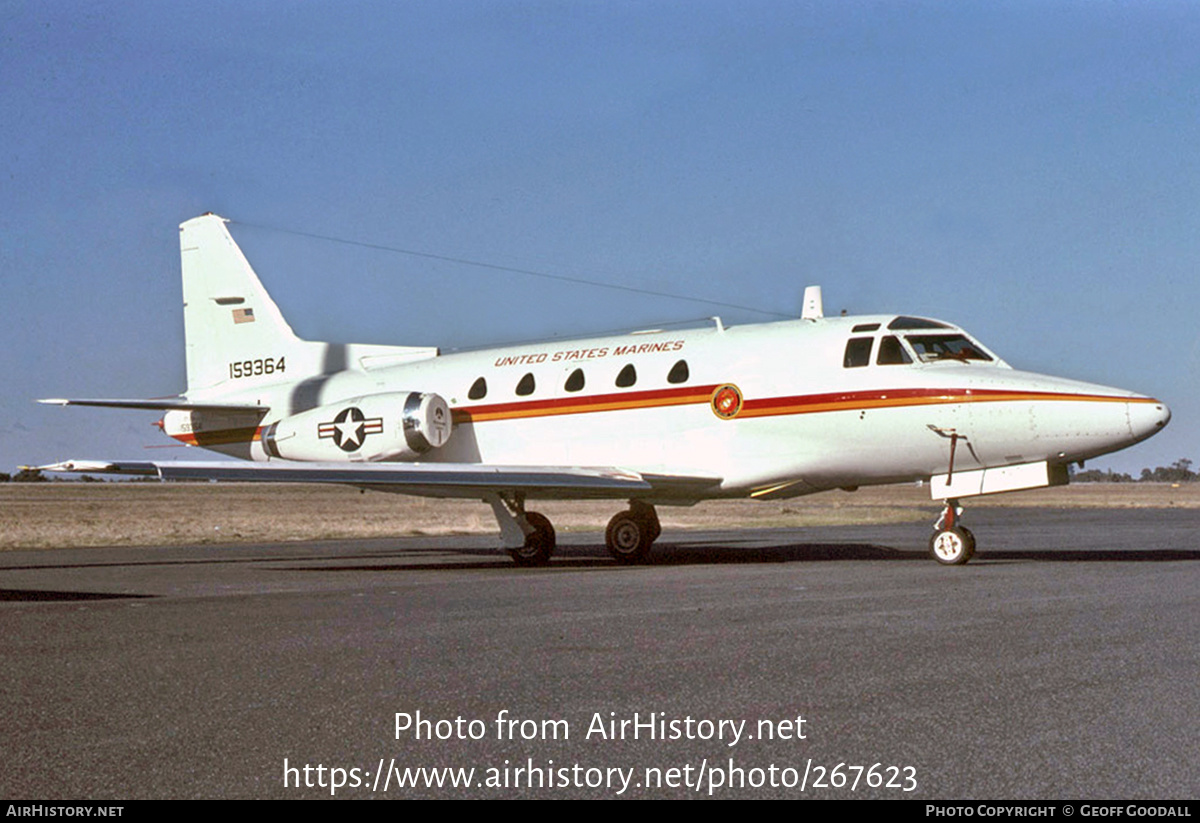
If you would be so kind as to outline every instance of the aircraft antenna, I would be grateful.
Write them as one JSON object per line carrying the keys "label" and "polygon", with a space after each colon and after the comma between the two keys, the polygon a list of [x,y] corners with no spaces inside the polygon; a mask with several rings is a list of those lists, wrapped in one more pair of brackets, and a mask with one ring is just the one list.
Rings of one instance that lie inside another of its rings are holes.
{"label": "aircraft antenna", "polygon": [[805,287],[803,298],[803,305],[801,319],[814,320],[820,319],[824,317],[823,310],[823,304],[821,288],[818,284]]}
{"label": "aircraft antenna", "polygon": [[366,242],[241,221],[229,220],[230,223],[303,237],[427,259],[564,282],[657,297],[667,298],[785,318],[793,316],[771,310],[714,300],[611,283],[607,283],[529,269],[507,266],[386,245]]}

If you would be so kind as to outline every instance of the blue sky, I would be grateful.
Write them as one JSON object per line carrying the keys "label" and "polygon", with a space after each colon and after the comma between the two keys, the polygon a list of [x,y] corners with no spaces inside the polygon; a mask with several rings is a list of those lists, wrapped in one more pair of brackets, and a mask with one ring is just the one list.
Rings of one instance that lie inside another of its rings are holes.
{"label": "blue sky", "polygon": [[5,291],[0,328],[0,468],[72,457],[159,458],[184,455],[150,426],[156,414],[41,407],[32,399],[47,396],[162,396],[184,389],[177,223],[207,211],[220,212],[297,332],[311,339],[459,347],[606,331],[721,314],[727,323],[755,322],[771,316],[585,287],[290,234],[313,234],[795,313],[805,284],[822,283],[827,311],[920,313],[959,322],[1015,366],[1138,390],[1167,400],[1175,417],[1165,434],[1095,465],[1129,471],[1199,456],[1200,388],[1200,6],[1182,2],[713,2],[49,3],[0,1],[0,279]]}

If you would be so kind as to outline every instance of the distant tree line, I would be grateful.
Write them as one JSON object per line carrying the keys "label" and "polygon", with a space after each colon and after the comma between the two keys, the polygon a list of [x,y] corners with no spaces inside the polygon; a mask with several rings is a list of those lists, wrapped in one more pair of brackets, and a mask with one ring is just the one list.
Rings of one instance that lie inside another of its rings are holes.
{"label": "distant tree line", "polygon": [[1127,483],[1138,482],[1179,483],[1200,480],[1200,474],[1191,470],[1192,460],[1182,457],[1169,467],[1143,468],[1140,477],[1136,479],[1127,473],[1120,473],[1109,470],[1102,471],[1097,469],[1072,472],[1071,478],[1073,482]]}
{"label": "distant tree line", "polygon": [[0,474],[0,481],[7,482],[46,482],[48,479],[40,470],[27,468],[21,468],[16,475]]}
{"label": "distant tree line", "polygon": [[[0,472],[0,483],[17,482],[48,482],[53,479],[46,477],[39,469],[21,468],[16,475]],[[70,482],[104,482],[97,478],[87,475],[81,475],[77,478],[72,478]],[[59,482],[67,479],[56,477],[52,481]]]}

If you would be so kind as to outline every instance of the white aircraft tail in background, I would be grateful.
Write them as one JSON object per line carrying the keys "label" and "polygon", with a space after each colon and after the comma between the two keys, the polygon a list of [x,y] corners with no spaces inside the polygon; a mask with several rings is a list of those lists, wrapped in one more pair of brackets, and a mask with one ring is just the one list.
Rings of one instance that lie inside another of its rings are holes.
{"label": "white aircraft tail in background", "polygon": [[242,458],[248,463],[65,461],[45,470],[150,474],[162,477],[340,483],[416,495],[478,498],[493,506],[504,547],[522,565],[545,564],[556,546],[550,520],[525,506],[533,499],[618,498],[630,503],[609,522],[605,544],[619,562],[643,561],[660,531],[655,507],[734,497],[781,499],[830,489],[924,480],[945,504],[929,546],[942,564],[965,564],[976,550],[974,536],[959,523],[963,497],[1066,483],[1068,465],[1127,447],[1160,431],[1171,416],[1165,403],[1133,392],[1015,370],[963,330],[943,321],[900,315],[825,318],[819,289],[806,290],[802,319],[753,325],[642,333],[517,345],[442,356],[436,348],[312,342],[297,338],[219,218],[208,213],[180,226],[188,383],[186,393],[166,400],[49,400],[45,403],[163,409],[162,430],[178,441]]}

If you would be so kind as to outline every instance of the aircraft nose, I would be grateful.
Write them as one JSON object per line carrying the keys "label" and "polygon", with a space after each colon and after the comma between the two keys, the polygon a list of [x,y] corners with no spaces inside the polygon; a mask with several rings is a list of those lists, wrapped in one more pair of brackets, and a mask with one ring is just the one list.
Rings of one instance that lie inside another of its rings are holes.
{"label": "aircraft nose", "polygon": [[1171,413],[1166,404],[1153,398],[1141,398],[1127,405],[1131,434],[1138,441],[1148,438],[1165,427],[1171,418]]}

